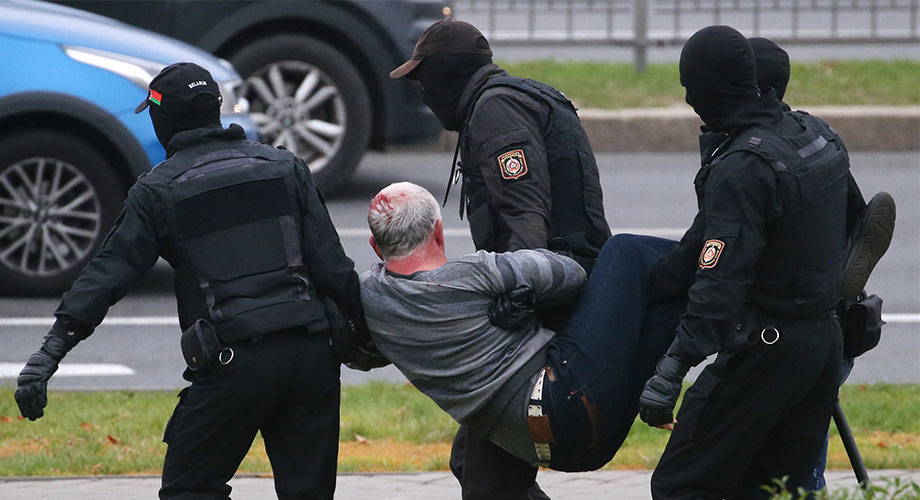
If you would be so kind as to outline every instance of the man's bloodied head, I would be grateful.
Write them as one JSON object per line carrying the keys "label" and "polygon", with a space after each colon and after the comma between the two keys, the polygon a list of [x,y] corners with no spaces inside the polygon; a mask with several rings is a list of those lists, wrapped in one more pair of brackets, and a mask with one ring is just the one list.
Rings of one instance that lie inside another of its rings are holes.
{"label": "man's bloodied head", "polygon": [[398,182],[390,185],[381,190],[371,201],[368,211],[368,224],[372,234],[372,245],[376,245],[381,257],[385,259],[395,259],[405,257],[428,241],[441,218],[440,207],[430,192],[418,185],[408,182]]}

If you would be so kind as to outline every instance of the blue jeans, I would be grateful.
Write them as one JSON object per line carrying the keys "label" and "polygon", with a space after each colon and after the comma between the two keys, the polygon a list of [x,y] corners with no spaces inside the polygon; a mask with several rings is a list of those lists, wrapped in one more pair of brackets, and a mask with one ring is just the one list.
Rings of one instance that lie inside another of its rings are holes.
{"label": "blue jeans", "polygon": [[608,240],[600,253],[570,321],[550,344],[547,353],[547,366],[553,374],[545,380],[543,402],[556,441],[551,446],[550,468],[565,471],[595,470],[610,461],[625,439],[638,411],[638,399],[642,388],[673,339],[680,316],[686,308],[686,299],[648,306],[647,300],[651,271],[660,258],[676,245],[675,241],[636,235],[618,235]]}

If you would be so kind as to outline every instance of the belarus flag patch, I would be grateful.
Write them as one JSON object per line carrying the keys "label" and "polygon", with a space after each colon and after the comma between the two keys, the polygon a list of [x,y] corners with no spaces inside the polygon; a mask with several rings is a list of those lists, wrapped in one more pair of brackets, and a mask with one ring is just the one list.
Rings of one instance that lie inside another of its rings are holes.
{"label": "belarus flag patch", "polygon": [[712,239],[705,243],[699,259],[700,268],[705,269],[715,267],[724,247],[724,243],[720,240]]}
{"label": "belarus flag patch", "polygon": [[158,92],[150,88],[148,100],[158,105],[161,105],[162,95]]}

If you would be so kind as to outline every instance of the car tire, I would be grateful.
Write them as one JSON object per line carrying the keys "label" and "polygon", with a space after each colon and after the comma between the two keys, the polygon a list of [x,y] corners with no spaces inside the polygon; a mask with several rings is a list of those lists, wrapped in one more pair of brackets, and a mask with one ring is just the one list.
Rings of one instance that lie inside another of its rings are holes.
{"label": "car tire", "polygon": [[260,39],[237,51],[228,58],[245,80],[238,93],[249,101],[250,115],[259,126],[263,142],[284,146],[307,162],[317,185],[326,193],[333,191],[351,176],[361,159],[369,141],[372,116],[368,91],[359,73],[346,56],[326,42],[307,36],[292,34],[281,34]]}
{"label": "car tire", "polygon": [[117,215],[124,197],[124,192],[110,165],[98,150],[83,140],[61,132],[43,130],[19,132],[0,138],[0,295],[57,295],[67,290],[89,260],[95,255]]}

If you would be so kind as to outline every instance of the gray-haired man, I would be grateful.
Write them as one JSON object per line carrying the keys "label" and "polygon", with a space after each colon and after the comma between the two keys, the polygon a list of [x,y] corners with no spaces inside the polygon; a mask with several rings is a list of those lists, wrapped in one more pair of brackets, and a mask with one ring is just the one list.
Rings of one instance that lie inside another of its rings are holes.
{"label": "gray-haired man", "polygon": [[[440,211],[432,195],[415,184],[399,183],[384,188],[370,203],[368,219],[372,234],[370,243],[383,261],[362,275],[362,303],[375,344],[412,382],[457,421],[527,463],[565,471],[597,470],[611,459],[624,440],[638,410],[639,390],[672,338],[683,303],[655,305],[646,318],[646,292],[651,268],[676,242],[635,235],[617,235],[605,244],[589,280],[576,261],[543,249],[498,253],[483,251],[452,259],[446,259]],[[500,328],[489,321],[489,311],[496,297],[521,288],[532,290],[537,303],[568,303],[574,310],[571,321],[558,332],[545,329],[534,318],[513,329]],[[509,491],[476,492],[491,498],[518,498]]]}

